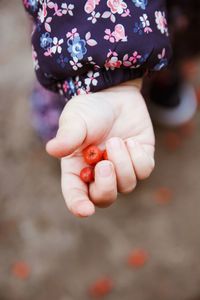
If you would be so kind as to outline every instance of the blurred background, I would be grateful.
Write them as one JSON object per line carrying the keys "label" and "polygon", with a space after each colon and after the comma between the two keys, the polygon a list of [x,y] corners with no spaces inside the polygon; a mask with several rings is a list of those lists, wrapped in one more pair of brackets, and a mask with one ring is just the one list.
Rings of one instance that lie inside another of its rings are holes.
{"label": "blurred background", "polygon": [[[97,210],[96,216],[81,221],[70,215],[65,206],[60,189],[60,172],[58,162],[47,156],[42,145],[31,126],[29,97],[34,77],[29,40],[29,23],[20,1],[0,1],[0,170],[0,300],[85,300],[95,298],[102,298],[110,300],[152,300],[156,299],[169,300],[200,300],[200,201],[200,137],[199,132],[200,126],[199,111],[192,122],[178,130],[172,131],[156,128],[157,145],[156,156],[157,166],[151,178],[139,185],[134,193],[124,197],[120,196],[116,204],[106,210]],[[191,72],[198,94],[198,76]]]}

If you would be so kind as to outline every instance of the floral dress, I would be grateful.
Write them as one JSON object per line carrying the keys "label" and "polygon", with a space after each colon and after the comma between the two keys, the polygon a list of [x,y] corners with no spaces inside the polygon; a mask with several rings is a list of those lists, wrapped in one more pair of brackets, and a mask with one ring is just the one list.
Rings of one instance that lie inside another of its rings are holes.
{"label": "floral dress", "polygon": [[32,35],[33,57],[34,65],[37,77],[40,83],[46,88],[62,95],[69,100],[72,96],[85,93],[96,92],[132,79],[144,76],[146,74],[163,69],[167,66],[171,56],[165,1],[161,0],[61,0],[23,0],[24,5],[28,12],[32,15],[35,25]]}

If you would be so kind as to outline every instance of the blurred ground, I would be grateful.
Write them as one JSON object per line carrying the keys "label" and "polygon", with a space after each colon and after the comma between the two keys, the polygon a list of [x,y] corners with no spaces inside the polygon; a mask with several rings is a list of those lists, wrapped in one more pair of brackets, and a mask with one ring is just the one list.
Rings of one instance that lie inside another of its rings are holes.
{"label": "blurred ground", "polygon": [[[0,34],[1,38],[0,59],[0,224],[0,300],[89,300],[88,287],[101,276],[111,276],[114,282],[114,290],[104,299],[113,300],[153,300],[157,299],[168,300],[200,300],[200,187],[199,183],[200,173],[200,125],[198,113],[194,121],[196,127],[195,132],[177,143],[177,149],[169,149],[162,140],[173,139],[175,135],[162,130],[156,130],[157,140],[157,168],[149,180],[139,185],[134,193],[126,197],[121,197],[113,207],[105,210],[98,210],[95,216],[86,220],[78,220],[71,216],[66,209],[60,192],[59,169],[57,162],[48,157],[30,126],[29,104],[27,100],[33,77],[28,32],[29,28],[23,9],[18,1],[4,1],[0,0]],[[149,252],[149,260],[143,268],[139,269],[130,268],[127,264],[127,257],[132,250],[139,247]],[[155,191],[163,186],[171,190],[172,194],[171,201],[161,204],[155,200]],[[16,271],[16,263],[25,262],[25,270]]]}

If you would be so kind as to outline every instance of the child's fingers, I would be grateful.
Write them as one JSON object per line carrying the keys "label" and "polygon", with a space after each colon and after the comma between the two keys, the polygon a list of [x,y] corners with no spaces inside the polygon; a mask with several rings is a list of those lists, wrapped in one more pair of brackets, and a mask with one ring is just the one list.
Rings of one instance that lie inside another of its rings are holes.
{"label": "child's fingers", "polygon": [[119,138],[115,137],[110,139],[106,142],[106,148],[109,160],[113,163],[115,170],[117,178],[118,191],[122,193],[127,193],[132,191],[135,187],[137,182],[136,177],[131,159],[128,151],[126,147],[124,141]]}
{"label": "child's fingers", "polygon": [[155,165],[154,158],[154,147],[149,145],[150,146],[146,145],[147,146],[142,145],[134,139],[128,139],[126,142],[128,151],[129,151],[134,167],[137,178],[141,180],[146,178],[150,175],[153,170]]}
{"label": "child's fingers", "polygon": [[117,182],[114,167],[112,163],[108,161],[100,161],[95,167],[95,180],[94,182],[90,184],[89,194],[91,199],[96,206],[101,207],[106,207],[110,205],[116,200],[117,196]]}
{"label": "child's fingers", "polygon": [[72,158],[70,159],[71,158],[67,159],[62,159],[61,164],[61,182],[62,190],[65,201],[68,208],[75,216],[82,217],[87,217],[93,215],[95,211],[95,209],[94,205],[90,200],[88,196],[88,189],[86,184],[82,181],[77,173],[80,168],[80,163],[76,160]]}
{"label": "child's fingers", "polygon": [[65,193],[63,188],[63,192],[66,202],[68,208],[75,216],[80,217],[88,217],[94,214],[95,210],[94,205],[89,199],[86,193],[78,188],[75,188],[67,190],[66,191]]}
{"label": "child's fingers", "polygon": [[58,158],[64,157],[71,154],[72,153],[78,148],[81,146],[85,139],[87,134],[87,127],[85,122],[79,115],[69,112],[71,113],[65,113],[64,118],[60,118],[60,124],[56,137],[48,142],[46,146],[46,150],[49,154]]}

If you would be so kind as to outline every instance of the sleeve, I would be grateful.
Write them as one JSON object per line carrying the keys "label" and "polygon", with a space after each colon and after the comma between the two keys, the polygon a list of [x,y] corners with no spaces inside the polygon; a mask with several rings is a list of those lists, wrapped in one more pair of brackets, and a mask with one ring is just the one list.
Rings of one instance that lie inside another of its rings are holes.
{"label": "sleeve", "polygon": [[33,54],[34,65],[37,77],[41,84],[45,87],[63,95],[68,99],[75,95],[86,93],[95,92],[122,83],[122,82],[141,77],[150,72],[161,70],[167,66],[171,56],[171,48],[169,38],[166,11],[165,0],[143,0],[62,0],[24,0],[25,6],[30,12],[34,18],[36,25],[32,36]]}
{"label": "sleeve", "polygon": [[22,0],[24,6],[26,10],[33,18],[35,21],[37,18],[38,12],[39,10],[40,5],[41,7],[40,0]]}

